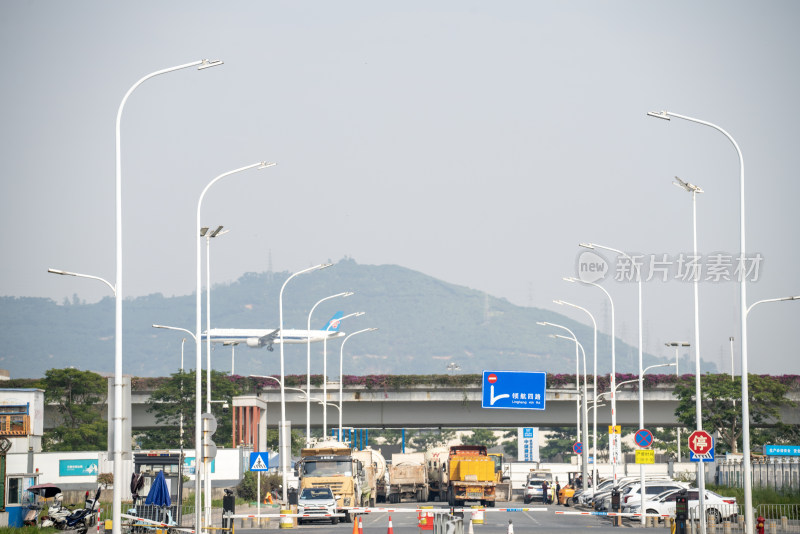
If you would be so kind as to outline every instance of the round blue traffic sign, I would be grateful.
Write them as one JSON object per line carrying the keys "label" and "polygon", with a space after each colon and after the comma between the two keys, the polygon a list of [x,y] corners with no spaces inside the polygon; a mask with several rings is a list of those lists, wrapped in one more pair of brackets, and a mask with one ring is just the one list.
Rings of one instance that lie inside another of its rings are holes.
{"label": "round blue traffic sign", "polygon": [[573,452],[576,454],[582,454],[582,452],[583,446],[581,442],[575,442],[573,446]]}
{"label": "round blue traffic sign", "polygon": [[647,448],[651,446],[653,442],[653,435],[649,430],[645,429],[641,429],[636,432],[635,437],[635,441],[638,446],[643,448]]}

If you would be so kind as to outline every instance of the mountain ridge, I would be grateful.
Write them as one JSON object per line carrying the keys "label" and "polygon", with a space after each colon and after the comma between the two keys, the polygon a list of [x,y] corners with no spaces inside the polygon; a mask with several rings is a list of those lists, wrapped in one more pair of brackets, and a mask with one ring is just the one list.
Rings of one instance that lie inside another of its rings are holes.
{"label": "mountain ridge", "polygon": [[[364,311],[366,315],[343,320],[341,328],[345,333],[376,326],[379,330],[354,337],[341,350],[341,340],[327,343],[328,376],[338,376],[339,355],[343,360],[344,374],[433,374],[445,372],[448,363],[456,363],[464,373],[480,373],[483,369],[541,371],[552,373],[575,373],[575,348],[568,343],[550,338],[548,329],[537,327],[536,321],[549,321],[569,327],[586,345],[592,337],[592,328],[553,311],[516,305],[474,289],[458,286],[397,265],[361,265],[346,257],[327,269],[299,276],[286,284],[283,296],[284,327],[306,329],[309,310],[322,298],[349,290],[355,295],[321,302],[312,315],[311,328],[320,328],[338,309],[348,313]],[[0,297],[0,318],[5,326],[0,349],[0,367],[8,369],[12,378],[36,378],[51,368],[73,367],[101,372],[114,371],[114,299],[109,297],[89,305],[74,299],[59,305],[51,299],[31,297]],[[167,297],[156,293],[123,301],[123,373],[138,376],[165,376],[180,369],[182,343],[185,370],[195,368],[195,347],[191,335],[151,327],[154,323],[194,330],[196,295]],[[278,301],[281,287],[291,272],[248,273],[233,282],[211,286],[212,328],[278,328],[279,322]],[[279,371],[279,345],[274,352],[240,346],[235,348],[235,374],[272,374]],[[284,349],[286,373],[306,373],[306,345],[286,345]],[[638,367],[636,349],[617,340],[617,372],[634,372]],[[598,331],[598,374],[610,372],[610,337]],[[212,369],[231,371],[232,349],[216,345],[212,351]],[[312,374],[321,373],[323,346],[312,343]],[[645,365],[666,361],[646,354]]]}

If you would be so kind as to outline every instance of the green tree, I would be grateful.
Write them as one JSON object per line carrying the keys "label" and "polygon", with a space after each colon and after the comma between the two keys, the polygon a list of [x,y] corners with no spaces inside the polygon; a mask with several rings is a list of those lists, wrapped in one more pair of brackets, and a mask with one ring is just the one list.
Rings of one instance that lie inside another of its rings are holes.
{"label": "green tree", "polygon": [[498,439],[497,438],[492,430],[479,428],[480,429],[473,429],[472,434],[468,436],[463,436],[461,439],[463,445],[481,445],[486,446],[487,449],[494,447],[497,443]]}
{"label": "green tree", "polygon": [[370,430],[370,440],[378,440],[382,439],[382,444],[390,446],[400,444],[402,440],[402,430],[398,429],[383,429],[379,430]]}
{"label": "green tree", "polygon": [[[701,403],[703,419],[702,424],[704,429],[712,433],[719,432],[720,441],[717,445],[717,453],[730,452],[737,452],[742,435],[741,401],[741,377],[732,377],[723,374],[701,375]],[[748,386],[751,428],[751,440],[754,445],[762,444],[780,432],[786,433],[791,431],[780,420],[780,407],[796,405],[785,397],[790,387],[771,377],[748,374]],[[689,428],[696,428],[696,419],[695,382],[694,378],[687,378],[676,384],[674,394],[680,399],[675,414],[680,422]]]}
{"label": "green tree", "polygon": [[[305,432],[296,429],[292,429],[291,434],[291,447],[292,455],[296,456],[300,456],[301,449],[305,447]],[[266,445],[268,450],[278,451],[279,447],[279,434],[278,429],[267,429],[267,441]]]}
{"label": "green tree", "polygon": [[[195,418],[195,371],[174,373],[164,383],[153,392],[148,402],[147,412],[154,414],[158,426],[144,431],[136,437],[137,444],[144,449],[178,448],[180,444],[180,420],[183,413],[184,448],[194,448]],[[231,405],[232,397],[241,394],[241,388],[223,372],[212,370],[211,377],[211,392],[213,401],[223,400]],[[225,410],[222,403],[212,402],[211,411],[217,420],[217,429],[212,439],[217,445],[226,446],[232,441],[232,418],[230,409]],[[201,396],[202,412],[206,412],[206,383],[203,375]]]}
{"label": "green tree", "polygon": [[107,380],[96,373],[69,368],[67,369],[50,369],[46,373],[41,385],[45,390],[45,402],[50,405],[55,405],[58,415],[58,420],[55,427],[45,431],[43,438],[43,451],[72,451],[101,450],[107,448],[107,422],[102,419],[107,394]]}
{"label": "green tree", "polygon": [[540,447],[540,457],[542,461],[555,462],[564,461],[565,456],[573,454],[572,448],[576,440],[576,430],[574,426],[568,427],[553,427],[549,429],[550,433],[547,437],[547,441],[545,445]]}
{"label": "green tree", "polygon": [[503,438],[507,440],[502,443],[505,455],[509,458],[513,458],[514,460],[506,460],[509,461],[515,461],[519,453],[518,448],[519,444],[518,439],[518,433],[516,429],[514,430],[509,430],[504,433]]}
{"label": "green tree", "polygon": [[246,471],[241,481],[236,489],[237,496],[242,499],[249,501],[254,501],[257,499],[258,487],[258,476],[261,480],[260,489],[262,500],[271,490],[280,488],[282,483],[282,478],[280,474],[276,473],[269,474],[265,472],[260,472]]}
{"label": "green tree", "polygon": [[449,429],[439,429],[437,430],[419,430],[412,432],[408,440],[411,446],[419,451],[426,451],[431,448],[445,445],[450,441],[455,439],[455,430]]}

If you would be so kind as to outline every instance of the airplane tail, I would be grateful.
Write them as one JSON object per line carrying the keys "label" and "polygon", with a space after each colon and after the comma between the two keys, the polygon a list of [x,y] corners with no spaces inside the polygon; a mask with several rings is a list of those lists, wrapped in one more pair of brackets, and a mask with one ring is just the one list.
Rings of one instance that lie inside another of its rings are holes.
{"label": "airplane tail", "polygon": [[333,332],[339,332],[340,320],[344,315],[342,311],[337,311],[331,319],[325,325],[322,330]]}

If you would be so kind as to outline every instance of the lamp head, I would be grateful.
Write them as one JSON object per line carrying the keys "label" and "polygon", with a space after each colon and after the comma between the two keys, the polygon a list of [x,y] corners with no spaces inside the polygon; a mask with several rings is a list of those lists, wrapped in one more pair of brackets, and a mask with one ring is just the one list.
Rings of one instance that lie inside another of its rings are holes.
{"label": "lamp head", "polygon": [[219,235],[223,228],[223,226],[219,226],[213,231],[212,231],[209,237],[213,238]]}
{"label": "lamp head", "polygon": [[200,232],[200,236],[203,237],[208,233],[209,229],[209,227],[201,227]]}
{"label": "lamp head", "polygon": [[537,321],[537,325],[544,326],[546,326],[550,323],[539,321]]}
{"label": "lamp head", "polygon": [[49,268],[48,271],[48,273],[63,275],[73,275],[73,273],[61,270]]}
{"label": "lamp head", "polygon": [[274,162],[270,162],[262,161],[258,167],[255,169],[259,170],[275,166],[277,164]]}
{"label": "lamp head", "polygon": [[661,111],[659,112],[648,112],[647,115],[653,117],[662,119],[666,120],[670,120],[670,118],[667,111]]}
{"label": "lamp head", "polygon": [[564,305],[564,302],[560,300],[556,299],[555,298],[552,302],[559,305]]}
{"label": "lamp head", "polygon": [[562,277],[562,280],[565,281],[572,283],[576,281],[577,280],[573,277]]}
{"label": "lamp head", "polygon": [[204,69],[213,67],[218,66],[223,64],[223,60],[213,60],[203,59],[201,64],[198,66],[198,70],[202,70]]}
{"label": "lamp head", "polygon": [[700,187],[684,181],[679,178],[680,177],[674,176],[677,182],[673,182],[673,184],[684,189],[689,192],[696,193],[703,193],[703,191]]}
{"label": "lamp head", "polygon": [[595,247],[595,245],[590,243],[579,243],[579,246],[585,248],[590,249],[594,249]]}

